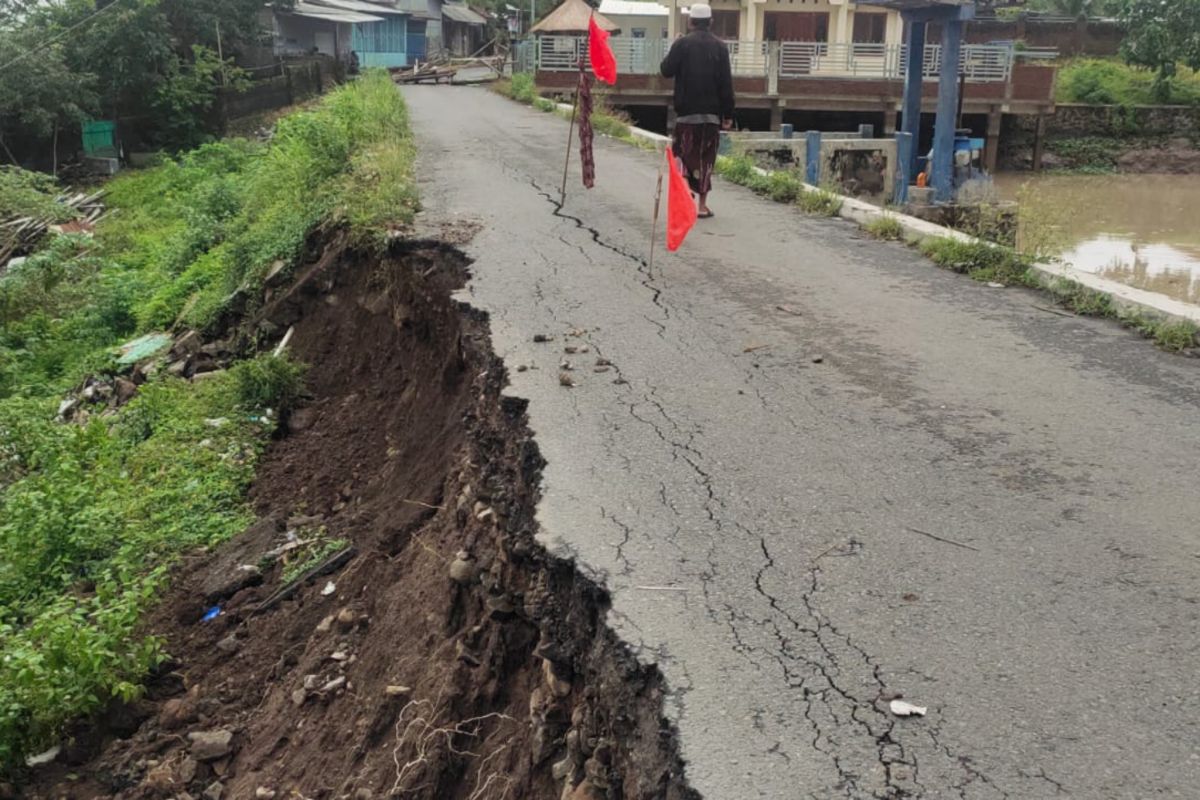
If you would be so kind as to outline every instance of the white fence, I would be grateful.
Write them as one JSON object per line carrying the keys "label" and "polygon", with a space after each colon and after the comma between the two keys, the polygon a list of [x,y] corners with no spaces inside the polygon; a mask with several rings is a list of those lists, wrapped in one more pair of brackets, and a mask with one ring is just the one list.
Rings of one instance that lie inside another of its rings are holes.
{"label": "white fence", "polygon": [[[734,75],[749,77],[765,77],[773,73],[782,79],[806,77],[903,79],[908,55],[903,45],[863,44],[835,44],[811,42],[792,42],[728,41]],[[1010,79],[1015,50],[1010,45],[963,45],[960,72],[968,82],[1004,82]],[[663,39],[638,39],[618,36],[609,39],[621,74],[657,74],[670,43]],[[540,71],[571,71],[577,69],[581,56],[587,67],[587,47],[585,38],[558,36],[543,36],[536,39],[530,53],[533,64]],[[941,60],[941,45],[928,45],[925,49],[924,78],[929,79],[938,77]]]}

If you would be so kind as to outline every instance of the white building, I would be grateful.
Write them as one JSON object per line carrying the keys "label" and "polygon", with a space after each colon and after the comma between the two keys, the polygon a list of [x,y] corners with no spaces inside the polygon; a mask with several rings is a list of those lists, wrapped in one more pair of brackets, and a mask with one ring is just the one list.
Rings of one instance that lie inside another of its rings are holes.
{"label": "white building", "polygon": [[[850,0],[711,0],[713,14],[711,28],[716,35],[730,41],[808,42],[835,45],[900,45],[903,38],[903,24],[899,12],[874,6],[859,6]],[[678,0],[667,0],[668,14],[668,38],[687,30],[686,11],[691,3]]]}
{"label": "white building", "polygon": [[668,20],[670,12],[667,6],[656,2],[646,2],[634,0],[602,0],[598,12],[620,26],[620,30],[615,36],[643,39],[663,39],[668,37]]}

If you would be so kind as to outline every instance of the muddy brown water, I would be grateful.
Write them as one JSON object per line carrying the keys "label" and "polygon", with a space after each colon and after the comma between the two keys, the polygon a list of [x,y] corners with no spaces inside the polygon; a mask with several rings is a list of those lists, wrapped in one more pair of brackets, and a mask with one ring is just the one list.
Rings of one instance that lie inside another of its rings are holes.
{"label": "muddy brown water", "polygon": [[1022,214],[1022,226],[1043,229],[1021,231],[1045,237],[1046,227],[1051,227],[1063,260],[1076,268],[1183,301],[1200,304],[1200,175],[1039,175],[1002,173],[994,179],[1001,197],[1027,203],[1027,211]]}

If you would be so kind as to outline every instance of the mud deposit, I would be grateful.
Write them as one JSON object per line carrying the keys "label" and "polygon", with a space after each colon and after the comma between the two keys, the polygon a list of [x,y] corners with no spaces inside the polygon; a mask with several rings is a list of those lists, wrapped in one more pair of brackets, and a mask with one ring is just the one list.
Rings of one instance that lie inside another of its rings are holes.
{"label": "mud deposit", "polygon": [[[25,791],[33,798],[428,798],[437,800],[688,798],[670,729],[661,717],[661,683],[657,673],[639,666],[604,626],[606,597],[568,563],[550,557],[534,542],[534,510],[542,461],[526,427],[523,402],[500,396],[506,371],[490,349],[486,319],[449,297],[466,279],[466,262],[456,251],[436,242],[399,245],[382,262],[332,248],[248,325],[280,333],[294,325],[290,350],[307,364],[312,401],[291,415],[288,435],[271,446],[252,495],[260,520],[240,537],[185,564],[149,628],[165,638],[173,660],[152,680],[147,698],[85,733]],[[289,536],[343,538],[350,545],[288,592],[282,575]],[[224,613],[207,623],[200,618],[215,603]]]}

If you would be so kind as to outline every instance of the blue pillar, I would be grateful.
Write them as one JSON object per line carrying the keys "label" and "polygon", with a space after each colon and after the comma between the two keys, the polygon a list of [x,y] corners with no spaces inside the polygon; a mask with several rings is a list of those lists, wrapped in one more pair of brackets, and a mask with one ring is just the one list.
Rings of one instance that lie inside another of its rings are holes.
{"label": "blue pillar", "polygon": [[820,171],[821,131],[807,131],[806,136],[806,162],[805,181],[809,184],[815,186],[819,185]]}
{"label": "blue pillar", "polygon": [[892,200],[892,204],[901,205],[907,202],[907,193],[912,174],[914,142],[912,135],[907,132],[897,132],[895,136],[896,144],[896,166],[894,178],[895,182]]}
{"label": "blue pillar", "polygon": [[911,137],[912,151],[907,164],[907,173],[910,177],[916,174],[917,149],[919,145],[921,105],[927,23],[923,17],[919,19],[914,15],[905,14],[908,25],[906,35],[907,63],[902,111],[902,130]]}
{"label": "blue pillar", "polygon": [[932,183],[936,202],[949,202],[953,199],[954,159],[954,143],[957,120],[959,85],[959,71],[963,25],[962,19],[945,19],[942,24],[943,28],[937,111],[934,134]]}

